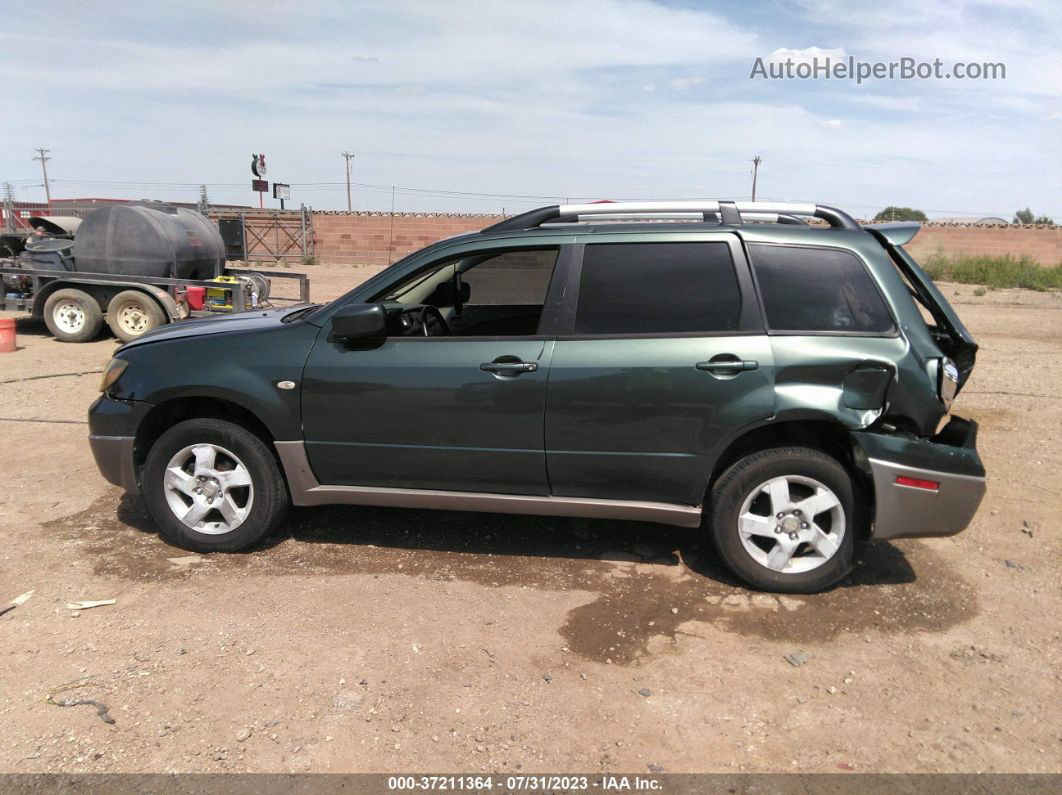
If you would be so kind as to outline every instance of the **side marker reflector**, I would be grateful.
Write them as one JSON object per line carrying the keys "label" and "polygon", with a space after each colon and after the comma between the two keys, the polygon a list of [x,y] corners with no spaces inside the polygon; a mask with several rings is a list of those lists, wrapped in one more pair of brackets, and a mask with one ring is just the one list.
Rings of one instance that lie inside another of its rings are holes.
{"label": "side marker reflector", "polygon": [[897,476],[895,483],[898,485],[937,492],[940,486],[939,482],[903,476]]}

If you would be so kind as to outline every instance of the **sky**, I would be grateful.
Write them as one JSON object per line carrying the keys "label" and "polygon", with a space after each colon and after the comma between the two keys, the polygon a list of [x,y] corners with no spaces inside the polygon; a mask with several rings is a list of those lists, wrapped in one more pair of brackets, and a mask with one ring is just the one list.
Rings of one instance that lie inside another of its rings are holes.
{"label": "sky", "polygon": [[[197,200],[201,183],[214,203],[258,204],[250,185],[251,153],[265,153],[269,179],[292,184],[292,202],[327,209],[346,209],[343,151],[350,151],[353,209],[401,211],[514,212],[569,199],[750,198],[752,157],[760,156],[757,198],[828,203],[868,218],[886,205],[915,206],[931,216],[1011,215],[1024,206],[1062,221],[1062,2],[767,0],[746,3],[667,0],[365,1],[63,2],[22,3],[0,31],[0,63],[5,79],[4,121],[0,128],[0,182],[11,182],[18,200],[44,200],[37,146],[48,148],[52,196]],[[1005,64],[1005,80],[768,80],[750,76],[756,63],[800,62],[816,56],[869,62],[901,60]]]}

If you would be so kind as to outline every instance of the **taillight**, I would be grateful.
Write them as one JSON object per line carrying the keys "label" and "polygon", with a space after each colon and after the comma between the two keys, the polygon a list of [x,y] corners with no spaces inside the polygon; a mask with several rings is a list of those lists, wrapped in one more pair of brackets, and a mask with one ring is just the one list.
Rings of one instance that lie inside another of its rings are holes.
{"label": "taillight", "polygon": [[949,411],[959,387],[959,371],[957,365],[949,358],[946,357],[942,359],[940,370],[940,376],[938,389],[941,400],[945,406]]}

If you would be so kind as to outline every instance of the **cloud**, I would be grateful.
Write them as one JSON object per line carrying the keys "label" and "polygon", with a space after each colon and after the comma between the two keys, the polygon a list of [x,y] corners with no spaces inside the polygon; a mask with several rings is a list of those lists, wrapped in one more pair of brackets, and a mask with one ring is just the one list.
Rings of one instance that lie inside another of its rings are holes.
{"label": "cloud", "polygon": [[[777,25],[754,24],[732,4],[657,3],[646,0],[550,0],[531,6],[367,0],[352,11],[349,4],[303,0],[297,14],[248,12],[257,4],[162,5],[145,14],[142,4],[111,0],[105,12],[79,15],[77,37],[52,25],[55,10],[41,3],[20,10],[23,26],[0,32],[0,68],[18,75],[33,63],[33,79],[8,86],[10,106],[35,109],[5,119],[5,178],[35,184],[40,174],[31,147],[52,148],[49,175],[61,180],[98,178],[218,183],[211,197],[249,203],[247,154],[265,150],[277,180],[333,185],[294,188],[294,200],[329,208],[345,206],[342,151],[356,151],[355,177],[359,182],[512,194],[646,198],[748,195],[751,154],[763,154],[759,191],[765,197],[833,201],[843,206],[902,204],[954,214],[963,211],[998,214],[1029,203],[1059,217],[1057,151],[1062,56],[1057,16],[1025,9],[1018,0],[957,14],[957,5],[927,6],[908,0],[852,13],[844,3],[799,0]],[[969,81],[749,81],[749,67],[766,52],[772,59],[948,57],[1006,60],[1008,80],[994,84]],[[398,193],[398,209],[500,210],[502,201]],[[361,207],[389,207],[390,191],[355,190]],[[154,195],[195,200],[194,188]],[[126,195],[114,186],[89,190],[100,195]],[[509,210],[543,201],[506,199]],[[946,197],[943,188],[961,188],[961,202]],[[132,199],[153,194],[136,188]]]}
{"label": "cloud", "polygon": [[677,91],[684,91],[689,89],[704,82],[703,76],[691,76],[689,77],[677,77],[670,80],[669,84],[671,88]]}
{"label": "cloud", "polygon": [[827,58],[833,63],[846,59],[848,55],[843,48],[821,48],[813,46],[801,49],[780,48],[773,51],[768,57],[768,62],[783,63],[790,59],[794,64],[802,63],[813,64],[816,58],[819,64],[824,64]]}

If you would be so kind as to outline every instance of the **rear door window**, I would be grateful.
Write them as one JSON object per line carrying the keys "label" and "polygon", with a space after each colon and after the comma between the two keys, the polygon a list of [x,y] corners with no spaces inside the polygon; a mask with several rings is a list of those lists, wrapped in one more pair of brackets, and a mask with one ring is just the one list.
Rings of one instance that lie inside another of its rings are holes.
{"label": "rear door window", "polygon": [[723,242],[693,242],[685,243],[587,244],[583,257],[574,331],[579,335],[702,333],[734,331],[738,328],[741,306],[741,296],[729,246]]}
{"label": "rear door window", "polygon": [[749,244],[750,258],[764,307],[768,328],[775,332],[787,332],[887,334],[895,330],[894,322],[882,297],[864,263],[851,253],[835,249],[759,244]]}

